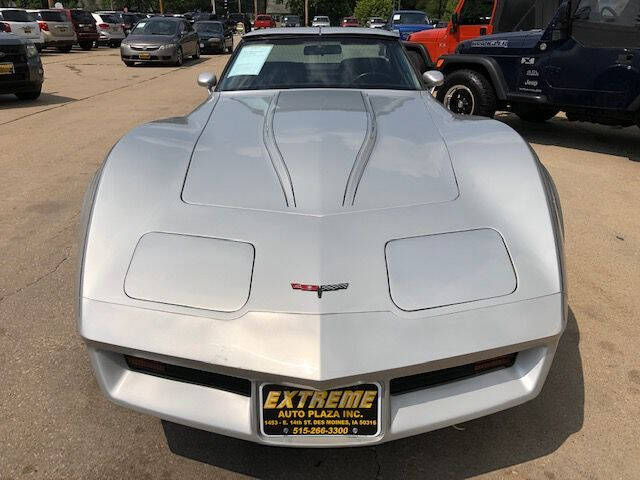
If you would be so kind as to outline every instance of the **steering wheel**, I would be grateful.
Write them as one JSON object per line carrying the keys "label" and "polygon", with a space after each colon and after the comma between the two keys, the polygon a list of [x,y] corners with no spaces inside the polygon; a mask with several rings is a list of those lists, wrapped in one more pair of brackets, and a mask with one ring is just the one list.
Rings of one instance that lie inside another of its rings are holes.
{"label": "steering wheel", "polygon": [[600,16],[603,18],[607,18],[602,14],[606,11],[612,14],[612,16],[614,20],[618,18],[618,14],[617,13],[612,7],[608,6],[604,6],[600,11]]}
{"label": "steering wheel", "polygon": [[360,74],[350,81],[350,84],[355,84],[360,80],[366,77],[377,77],[382,80],[382,84],[386,81],[393,84],[393,78],[389,75],[385,73],[379,72],[365,72]]}

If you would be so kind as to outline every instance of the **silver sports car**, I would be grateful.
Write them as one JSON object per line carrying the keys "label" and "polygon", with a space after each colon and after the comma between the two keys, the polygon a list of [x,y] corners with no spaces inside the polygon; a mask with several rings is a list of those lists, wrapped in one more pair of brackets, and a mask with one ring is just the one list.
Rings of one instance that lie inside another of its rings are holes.
{"label": "silver sports car", "polygon": [[163,120],[135,128],[114,146],[89,187],[85,201],[78,297],[78,329],[88,348],[95,375],[106,396],[118,404],[182,424],[264,444],[287,446],[354,446],[384,442],[462,422],[523,403],[540,393],[567,317],[561,210],[552,180],[526,142],[508,126],[494,120],[454,116],[433,99],[429,89],[443,80],[438,72],[417,73],[396,33],[370,29],[264,29],[244,36],[218,82],[212,74],[201,74],[198,82],[211,90],[209,98],[188,116]]}

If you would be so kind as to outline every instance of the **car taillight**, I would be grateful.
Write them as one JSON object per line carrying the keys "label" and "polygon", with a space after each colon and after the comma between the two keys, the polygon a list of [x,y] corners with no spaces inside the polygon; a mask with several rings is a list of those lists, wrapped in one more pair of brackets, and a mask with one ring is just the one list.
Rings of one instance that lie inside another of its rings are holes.
{"label": "car taillight", "polygon": [[102,23],[98,25],[99,28],[104,30],[108,30],[109,29],[109,25],[105,23]]}
{"label": "car taillight", "polygon": [[40,28],[40,30],[45,31],[49,31],[49,28],[47,23],[43,21],[38,21],[38,24]]}
{"label": "car taillight", "polygon": [[11,33],[12,30],[11,29],[10,25],[8,23],[4,23],[4,31],[7,33]]}

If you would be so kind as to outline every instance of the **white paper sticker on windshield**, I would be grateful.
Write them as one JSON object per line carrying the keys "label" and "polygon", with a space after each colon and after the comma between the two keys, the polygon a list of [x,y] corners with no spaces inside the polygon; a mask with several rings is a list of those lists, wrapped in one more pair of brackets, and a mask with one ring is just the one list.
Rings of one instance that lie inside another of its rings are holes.
{"label": "white paper sticker on windshield", "polygon": [[249,45],[242,48],[234,62],[230,71],[227,75],[228,77],[244,75],[258,75],[267,59],[274,45]]}
{"label": "white paper sticker on windshield", "polygon": [[401,16],[400,14],[394,14],[393,16],[393,20],[396,21],[400,20]]}

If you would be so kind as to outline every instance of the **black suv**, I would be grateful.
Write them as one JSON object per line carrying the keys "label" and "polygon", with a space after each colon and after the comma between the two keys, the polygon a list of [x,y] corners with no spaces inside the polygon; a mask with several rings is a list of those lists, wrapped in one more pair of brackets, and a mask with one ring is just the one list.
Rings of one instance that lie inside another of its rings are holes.
{"label": "black suv", "polygon": [[603,124],[627,126],[640,123],[640,0],[572,0],[561,5],[546,29],[498,34],[480,37],[460,43],[455,54],[442,56],[436,64],[445,75],[445,83],[438,89],[437,98],[455,113],[492,116],[497,109],[509,109],[525,120],[537,122],[548,120],[560,111],[564,111],[569,120],[589,121]]}
{"label": "black suv", "polygon": [[0,34],[0,94],[15,94],[20,100],[33,100],[40,96],[42,84],[44,79],[44,73],[39,54],[33,42],[21,38],[17,36]]}

